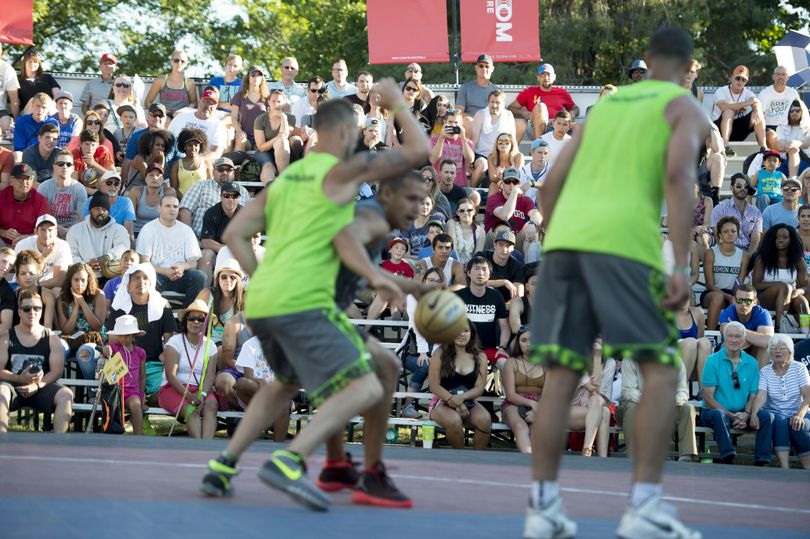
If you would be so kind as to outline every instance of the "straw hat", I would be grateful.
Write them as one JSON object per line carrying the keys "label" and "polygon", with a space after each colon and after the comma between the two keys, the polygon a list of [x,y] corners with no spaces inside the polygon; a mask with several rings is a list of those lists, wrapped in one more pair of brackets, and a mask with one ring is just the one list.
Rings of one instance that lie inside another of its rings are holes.
{"label": "straw hat", "polygon": [[[181,321],[185,318],[188,313],[193,312],[199,312],[207,315],[211,312],[206,302],[200,299],[195,299],[187,308],[181,309],[178,313],[178,317]],[[212,325],[217,325],[217,318],[215,314],[211,313],[210,315],[212,319]]]}
{"label": "straw hat", "polygon": [[139,329],[137,320],[135,316],[126,314],[120,316],[116,319],[114,329],[106,333],[109,335],[130,335],[143,336],[146,332]]}

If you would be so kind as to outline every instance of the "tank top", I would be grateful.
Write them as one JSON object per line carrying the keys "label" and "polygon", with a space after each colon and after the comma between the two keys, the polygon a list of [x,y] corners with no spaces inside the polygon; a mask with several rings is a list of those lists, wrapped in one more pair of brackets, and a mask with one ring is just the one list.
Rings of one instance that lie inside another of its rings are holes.
{"label": "tank top", "polygon": [[[671,82],[647,80],[622,88],[621,92],[601,98],[599,106],[591,110],[581,143],[561,192],[543,244],[544,252],[567,250],[607,254],[630,259],[663,272],[660,233],[660,211],[663,198],[664,174],[671,130],[665,118],[664,112],[668,104],[675,99],[689,95],[689,91]],[[629,117],[637,118],[632,123],[625,120]],[[627,156],[633,156],[630,164]]]}
{"label": "tank top", "polygon": [[47,374],[50,369],[50,346],[49,342],[50,330],[44,327],[42,337],[31,347],[24,346],[20,341],[17,335],[17,329],[15,326],[9,333],[9,348],[8,353],[11,364],[10,369],[14,374],[18,374],[29,365],[37,365],[41,367],[43,374]]}
{"label": "tank top", "polygon": [[782,173],[778,170],[769,173],[765,168],[758,171],[757,191],[756,196],[767,195],[771,203],[782,202],[781,187]]}
{"label": "tank top", "polygon": [[246,299],[247,319],[277,316],[317,309],[331,308],[335,307],[335,285],[340,263],[331,241],[337,233],[353,221],[355,200],[343,205],[334,204],[324,193],[323,186],[325,176],[340,160],[334,155],[313,151],[304,158],[290,165],[268,189],[265,211],[267,240],[265,256],[251,280]]}
{"label": "tank top", "polygon": [[[447,262],[442,272],[444,277],[445,285],[450,286],[452,282],[452,259],[447,261]],[[432,262],[431,257],[427,257],[422,259],[426,265],[426,270],[430,270],[433,266]]]}
{"label": "tank top", "polygon": [[678,328],[680,339],[693,338],[697,338],[698,330],[696,322],[690,308],[689,313],[692,323],[689,328],[685,329]]}
{"label": "tank top", "polygon": [[795,285],[796,275],[794,271],[786,268],[779,268],[775,271],[765,269],[762,281],[768,283],[773,283],[780,282]]}
{"label": "tank top", "polygon": [[178,177],[179,189],[181,193],[188,193],[190,188],[198,181],[206,179],[205,161],[201,159],[199,167],[196,169],[190,170],[184,168],[183,159],[178,159]]}
{"label": "tank top", "polygon": [[440,382],[441,386],[447,390],[452,391],[458,388],[464,388],[468,390],[472,389],[475,385],[478,375],[477,369],[473,369],[470,373],[462,374],[455,372],[448,377],[441,377]]}
{"label": "tank top", "polygon": [[532,306],[531,304],[533,300],[529,300],[527,296],[522,299],[523,303],[523,309],[521,313],[520,318],[521,325],[527,326],[531,318],[531,312]]}
{"label": "tank top", "polygon": [[517,362],[518,367],[515,374],[515,391],[518,393],[530,393],[541,394],[545,383],[546,372],[544,371],[542,375],[538,377],[529,377],[527,373],[522,371]]}
{"label": "tank top", "polygon": [[466,266],[467,262],[471,259],[474,254],[475,245],[477,238],[478,228],[477,224],[473,223],[472,228],[472,234],[470,238],[466,238],[463,233],[460,223],[457,220],[453,219],[447,222],[448,228],[453,227],[455,231],[455,237],[456,251],[459,257],[459,261]]}
{"label": "tank top", "polygon": [[183,86],[179,89],[172,88],[168,86],[168,75],[166,75],[163,87],[159,93],[159,102],[165,106],[169,115],[174,113],[182,108],[189,106],[190,103],[188,94],[187,83],[185,76],[183,78]]}
{"label": "tank top", "polygon": [[485,113],[481,129],[479,134],[479,138],[475,148],[475,153],[487,156],[492,153],[497,137],[504,132],[508,132],[508,127],[509,123],[507,117],[511,115],[504,108],[494,125],[488,110],[484,110]]}
{"label": "tank top", "polygon": [[711,249],[714,255],[713,271],[715,286],[720,289],[725,290],[731,290],[735,288],[741,265],[744,252],[736,246],[734,254],[727,256],[722,253],[718,245],[714,245]]}
{"label": "tank top", "polygon": [[[133,224],[133,232],[136,236],[145,224],[159,217],[159,213],[158,209],[159,203],[154,206],[149,206],[147,203],[147,190],[145,186],[141,189],[141,194],[135,209],[136,218]],[[160,198],[162,198],[164,191],[162,185],[160,188]]]}

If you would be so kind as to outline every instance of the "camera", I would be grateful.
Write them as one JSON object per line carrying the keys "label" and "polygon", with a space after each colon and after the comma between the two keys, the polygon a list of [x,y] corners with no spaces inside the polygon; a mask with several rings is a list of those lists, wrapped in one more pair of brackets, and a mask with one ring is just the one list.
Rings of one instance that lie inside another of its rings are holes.
{"label": "camera", "polygon": [[461,128],[458,126],[447,126],[446,128],[445,126],[445,131],[449,134],[453,135],[457,135],[461,133]]}

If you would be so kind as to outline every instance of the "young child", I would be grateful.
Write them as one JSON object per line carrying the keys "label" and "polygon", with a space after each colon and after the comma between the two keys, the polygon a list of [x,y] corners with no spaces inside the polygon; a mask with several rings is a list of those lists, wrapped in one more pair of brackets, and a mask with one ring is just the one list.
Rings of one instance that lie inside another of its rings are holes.
{"label": "young child", "polygon": [[752,180],[753,186],[757,189],[755,197],[757,205],[760,211],[764,211],[768,206],[782,201],[781,186],[782,182],[785,178],[784,174],[777,170],[781,163],[781,156],[779,152],[770,149],[763,154],[763,169],[756,172],[752,175]]}
{"label": "young child", "polygon": [[140,258],[137,252],[133,249],[130,249],[123,252],[120,259],[121,275],[115,277],[107,281],[103,288],[103,292],[107,302],[107,307],[109,311],[113,299],[122,279],[122,277],[131,266],[139,263]]}
{"label": "young child", "polygon": [[120,164],[124,160],[126,147],[131,136],[137,128],[136,126],[137,116],[136,111],[131,105],[121,105],[116,111],[121,121],[121,126],[112,134],[118,143],[119,149],[115,157],[116,164]]}
{"label": "young child", "polygon": [[129,412],[134,435],[142,435],[144,430],[144,417],[143,412],[148,409],[144,398],[146,381],[145,366],[146,355],[143,348],[134,345],[134,337],[145,335],[144,331],[139,330],[137,319],[131,315],[123,315],[116,319],[114,329],[107,334],[116,337],[115,341],[104,347],[104,355],[108,360],[116,354],[120,354],[127,366],[129,373],[123,378],[123,396],[126,408]]}
{"label": "young child", "polygon": [[[407,253],[407,241],[400,237],[397,237],[390,240],[386,247],[390,256],[390,260],[385,260],[379,265],[385,270],[400,278],[411,279],[414,277],[414,269],[404,258]],[[380,296],[375,296],[372,302],[369,306],[367,316],[368,320],[377,320],[388,305]],[[395,307],[391,307],[392,320],[402,320],[402,312]],[[428,236],[430,239],[441,231],[438,226],[430,225],[429,228]],[[431,231],[435,228],[440,230],[432,234]]]}

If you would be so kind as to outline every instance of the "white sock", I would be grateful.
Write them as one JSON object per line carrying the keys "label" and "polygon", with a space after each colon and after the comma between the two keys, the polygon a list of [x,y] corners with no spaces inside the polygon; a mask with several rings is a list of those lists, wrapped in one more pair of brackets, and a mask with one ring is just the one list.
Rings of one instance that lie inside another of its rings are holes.
{"label": "white sock", "polygon": [[559,494],[559,483],[556,481],[535,481],[532,485],[532,490],[530,500],[531,507],[536,508],[540,508],[548,506]]}
{"label": "white sock", "polygon": [[648,483],[642,483],[638,482],[631,485],[630,506],[635,507],[639,506],[650,498],[656,496],[660,497],[662,494],[662,488],[660,484]]}

